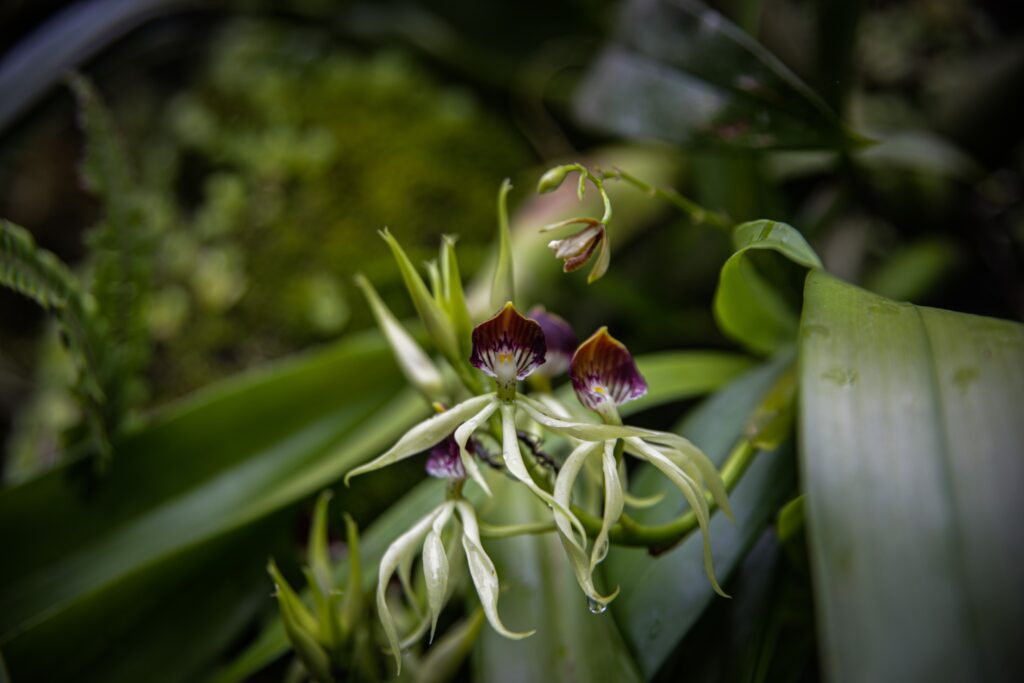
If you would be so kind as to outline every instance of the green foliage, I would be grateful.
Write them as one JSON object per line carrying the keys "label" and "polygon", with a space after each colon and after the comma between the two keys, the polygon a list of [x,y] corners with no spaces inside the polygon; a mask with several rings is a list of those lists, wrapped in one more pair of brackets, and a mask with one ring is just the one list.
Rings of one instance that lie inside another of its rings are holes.
{"label": "green foliage", "polygon": [[1024,597],[1019,578],[1024,552],[1019,522],[1024,511],[1018,485],[1024,478],[1024,462],[1019,455],[1024,433],[1018,410],[1024,398],[1024,326],[1016,323],[897,303],[848,285],[822,272],[809,274],[801,332],[801,456],[809,537],[827,674],[836,681],[925,678],[1007,680],[1017,675],[1024,629]]}
{"label": "green foliage", "polygon": [[153,253],[155,243],[154,220],[147,215],[146,195],[142,192],[129,158],[109,112],[91,83],[79,75],[72,75],[70,84],[77,98],[79,110],[79,124],[84,134],[86,146],[80,172],[86,185],[100,200],[104,213],[100,223],[89,231],[86,238],[89,251],[90,289],[104,327],[106,341],[103,385],[106,396],[106,413],[110,426],[116,429],[127,414],[146,395],[142,375],[149,361],[150,347],[145,316],[152,287]]}
{"label": "green foliage", "polygon": [[107,353],[110,347],[94,305],[70,270],[51,252],[38,248],[28,231],[7,221],[0,221],[0,283],[32,299],[52,313],[59,322],[63,340],[74,362],[77,372],[74,390],[84,409],[88,426],[101,458],[110,457],[109,435],[110,429],[107,406]]}
{"label": "green foliage", "polygon": [[590,127],[638,139],[654,138],[692,147],[723,147],[735,149],[850,148],[864,144],[863,139],[845,127],[836,115],[813,90],[753,38],[717,12],[694,0],[643,2],[628,2],[618,25],[615,40],[592,65],[575,96],[576,115]]}

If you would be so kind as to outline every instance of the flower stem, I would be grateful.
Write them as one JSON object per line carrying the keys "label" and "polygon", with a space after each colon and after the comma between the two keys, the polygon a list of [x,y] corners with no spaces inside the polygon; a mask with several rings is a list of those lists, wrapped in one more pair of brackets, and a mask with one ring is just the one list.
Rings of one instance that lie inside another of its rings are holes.
{"label": "flower stem", "polygon": [[725,231],[730,231],[734,224],[728,217],[721,213],[706,208],[670,188],[662,188],[654,186],[629,173],[618,168],[610,171],[599,171],[600,176],[604,179],[616,179],[624,181],[653,196],[658,197],[668,202],[685,214],[696,224],[707,224]]}

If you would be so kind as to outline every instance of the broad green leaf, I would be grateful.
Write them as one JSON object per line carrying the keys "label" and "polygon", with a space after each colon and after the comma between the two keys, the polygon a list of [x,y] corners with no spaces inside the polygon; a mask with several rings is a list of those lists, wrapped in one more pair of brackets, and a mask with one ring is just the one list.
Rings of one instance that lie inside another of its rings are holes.
{"label": "broad green leaf", "polygon": [[797,312],[776,287],[758,268],[750,257],[754,254],[765,250],[777,252],[802,268],[817,269],[822,267],[820,260],[798,231],[787,224],[766,220],[760,220],[741,224],[734,229],[733,240],[736,251],[722,267],[714,302],[714,310],[717,321],[724,332],[754,351],[765,354],[772,353],[795,339],[798,325]]}
{"label": "broad green leaf", "polygon": [[1010,680],[1019,676],[1024,628],[1024,591],[1019,577],[1024,560],[1024,538],[1019,527],[1024,514],[1022,445],[1024,441],[1024,327],[1016,323],[897,303],[841,282],[821,272],[812,272],[807,281],[801,336],[801,458],[809,541],[826,675],[833,681]]}
{"label": "broad green leaf", "polygon": [[[150,581],[158,583],[174,572],[176,559],[288,507],[338,479],[349,468],[386,448],[407,426],[426,413],[425,406],[409,393],[399,393],[400,378],[379,338],[368,334],[266,371],[239,378],[174,407],[115,444],[117,463],[101,481],[90,480],[89,463],[81,459],[0,494],[0,532],[7,556],[18,560],[0,564],[0,643],[14,675],[30,660],[18,655],[34,651],[46,634],[60,633],[63,637],[46,639],[48,657],[31,663],[59,668],[73,664],[67,652],[100,652],[112,636],[86,622],[111,620],[123,629],[131,621],[118,617],[117,606],[133,593],[126,586],[145,593]],[[344,507],[353,497],[350,493],[337,503]],[[130,635],[144,639],[145,631],[134,630]],[[103,669],[92,669],[94,676],[103,677]]]}
{"label": "broad green leaf", "polygon": [[[474,680],[496,683],[527,681],[584,681],[626,683],[642,680],[610,613],[595,615],[588,608],[587,600],[577,584],[560,542],[554,533],[485,541],[486,549],[494,561],[503,591],[500,603],[501,618],[508,627],[515,630],[538,629],[531,637],[517,641],[505,639],[489,628],[484,627],[474,652]],[[504,524],[548,520],[552,513],[525,488],[505,479],[494,478],[492,485],[502,506],[481,513],[492,524]]]}
{"label": "broad green leaf", "polygon": [[747,33],[696,0],[630,0],[618,22],[615,41],[602,52],[584,78],[575,96],[575,113],[582,122],[602,131],[637,139],[657,139],[688,146],[753,149],[842,148],[861,144],[861,139],[846,128],[818,95]]}
{"label": "broad green leaf", "polygon": [[[704,574],[702,539],[697,532],[671,551],[653,558],[643,549],[613,547],[603,566],[609,588],[620,587],[622,593],[610,606],[645,678],[651,679],[714,598],[713,589]],[[721,514],[713,515],[710,527],[714,562],[720,581],[725,579],[768,523],[792,482],[794,469],[790,452],[784,448],[771,452],[761,452],[730,496],[736,520],[735,525]],[[762,397],[792,361],[787,354],[749,372],[706,400],[676,430],[701,447],[718,466],[743,434],[747,421]],[[633,479],[632,490],[643,496],[664,492],[666,499],[656,507],[632,512],[640,523],[664,523],[686,509],[686,503],[673,484],[652,468],[644,466]]]}

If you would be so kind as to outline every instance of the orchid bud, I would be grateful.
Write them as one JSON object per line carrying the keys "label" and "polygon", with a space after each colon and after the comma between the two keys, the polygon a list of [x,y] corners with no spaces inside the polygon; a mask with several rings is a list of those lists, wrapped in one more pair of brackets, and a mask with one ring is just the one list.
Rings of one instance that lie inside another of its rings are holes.
{"label": "orchid bud", "polygon": [[560,187],[569,173],[579,169],[574,165],[563,165],[551,168],[542,175],[538,183],[537,190],[539,194],[545,194],[553,191]]}

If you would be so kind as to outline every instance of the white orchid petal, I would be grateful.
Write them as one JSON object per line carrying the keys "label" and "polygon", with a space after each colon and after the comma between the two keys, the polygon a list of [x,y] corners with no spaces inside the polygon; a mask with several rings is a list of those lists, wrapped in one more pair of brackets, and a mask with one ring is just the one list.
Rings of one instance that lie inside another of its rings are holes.
{"label": "white orchid petal", "polygon": [[378,613],[399,673],[401,669],[401,648],[396,626],[387,604],[386,595],[387,586],[404,558],[413,553],[430,529],[435,519],[446,510],[450,511],[453,502],[445,502],[415,523],[411,528],[396,539],[388,548],[380,560],[376,598]]}
{"label": "white orchid petal", "polygon": [[[569,509],[574,485],[579,474],[588,457],[600,448],[600,444],[584,442],[570,453],[561,467],[557,476],[554,491],[554,498],[562,508]],[[570,520],[556,507],[553,512],[556,525],[562,534],[571,542],[579,547],[573,534]]]}
{"label": "white orchid petal", "polygon": [[471,576],[486,617],[493,628],[504,637],[512,639],[521,639],[531,636],[536,631],[520,632],[509,631],[502,623],[498,614],[499,582],[493,563],[482,547],[475,512],[469,504],[463,501],[455,502],[455,504],[461,518],[463,529],[462,540]]}
{"label": "white orchid petal", "polygon": [[459,447],[460,457],[463,467],[468,474],[482,489],[488,496],[492,496],[491,490],[483,477],[475,458],[467,449],[467,444],[471,436],[482,424],[488,420],[497,409],[497,399],[493,398],[478,414],[467,420],[455,431],[454,438]]}
{"label": "white orchid petal", "polygon": [[724,597],[728,597],[719,584],[715,576],[709,537],[709,507],[703,492],[692,478],[670,459],[655,448],[638,438],[625,439],[628,451],[646,460],[656,467],[678,486],[687,500],[697,519],[702,535],[704,551],[704,568],[715,592]]}
{"label": "white orchid petal", "polygon": [[522,406],[529,416],[540,424],[561,435],[585,441],[596,442],[631,437],[644,437],[654,433],[650,430],[622,425],[603,424],[579,421],[556,417],[549,414],[543,404],[526,396],[517,395],[517,403]]}
{"label": "white orchid petal", "polygon": [[405,433],[388,451],[372,461],[348,472],[345,476],[346,486],[352,477],[376,470],[421,452],[433,446],[449,435],[461,424],[493,400],[493,393],[473,397],[441,413],[437,414],[418,424]]}
{"label": "white orchid petal", "polygon": [[445,512],[437,516],[433,523],[431,531],[426,535],[423,547],[422,562],[430,614],[430,640],[432,643],[436,628],[437,621],[446,599],[449,574],[449,565],[447,556],[441,536],[445,526],[451,517],[453,508],[448,506]]}
{"label": "white orchid petal", "polygon": [[618,477],[618,466],[615,456],[615,443],[610,441],[605,444],[603,459],[603,467],[605,491],[604,510],[601,529],[595,540],[591,555],[590,564],[591,572],[606,556],[608,551],[610,527],[622,516],[624,505],[622,485]]}
{"label": "white orchid petal", "polygon": [[539,487],[531,476],[523,459],[518,439],[518,435],[515,423],[515,413],[516,407],[514,403],[501,403],[503,453],[506,469],[514,476],[523,483],[538,497],[557,511],[566,516],[570,523],[578,532],[582,540],[579,544],[585,546],[586,532],[576,516],[571,512],[569,508],[559,502],[550,494]]}
{"label": "white orchid petal", "polygon": [[598,593],[593,581],[593,575],[590,563],[590,558],[584,549],[580,547],[571,539],[559,530],[559,538],[566,552],[578,583],[581,589],[590,601],[598,605],[606,605],[615,599],[619,593],[618,587],[609,595],[605,596]]}

